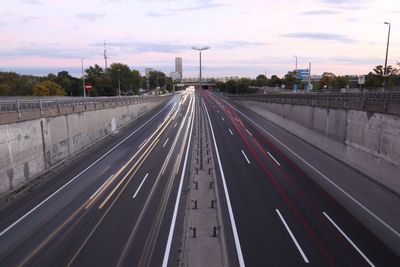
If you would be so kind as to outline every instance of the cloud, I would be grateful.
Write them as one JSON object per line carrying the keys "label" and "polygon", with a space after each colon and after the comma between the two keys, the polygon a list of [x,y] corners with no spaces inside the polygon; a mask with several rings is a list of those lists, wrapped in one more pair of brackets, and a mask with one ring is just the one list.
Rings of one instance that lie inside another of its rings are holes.
{"label": "cloud", "polygon": [[173,13],[164,13],[152,12],[148,12],[146,15],[150,17],[163,17],[172,16],[175,14]]}
{"label": "cloud", "polygon": [[41,19],[39,17],[31,16],[27,16],[22,18],[21,19],[21,23],[25,23],[23,24],[29,23],[33,21]]}
{"label": "cloud", "polygon": [[[117,48],[124,52],[132,51],[140,53],[152,52],[165,53],[174,53],[183,51],[189,49],[189,45],[177,42],[159,41],[143,42],[145,41],[122,41],[118,42],[110,42],[106,45],[111,48]],[[103,46],[103,43],[95,43],[90,46]]]}
{"label": "cloud", "polygon": [[90,21],[95,21],[105,17],[107,15],[103,13],[81,13],[76,15],[77,18]]}
{"label": "cloud", "polygon": [[329,58],[329,61],[342,64],[362,65],[367,65],[371,64],[373,65],[377,65],[382,63],[382,58],[374,57],[362,58],[346,57],[342,56],[339,56],[335,57]]}
{"label": "cloud", "polygon": [[267,43],[250,41],[238,40],[228,40],[219,43],[215,43],[215,44],[211,46],[218,48],[225,49],[229,49],[242,48],[251,47],[264,46],[269,44]]}
{"label": "cloud", "polygon": [[332,15],[340,13],[340,12],[332,10],[309,10],[311,11],[307,11],[300,13],[304,15],[310,15],[312,16],[317,15],[315,16],[320,15]]}
{"label": "cloud", "polygon": [[27,58],[31,57],[52,58],[57,58],[70,59],[79,58],[83,56],[95,56],[101,53],[101,51],[99,52],[89,48],[67,47],[63,47],[59,44],[44,44],[32,44],[25,44],[18,47],[0,49],[0,57],[6,59]]}
{"label": "cloud", "polygon": [[105,4],[111,4],[120,2],[123,0],[103,0],[102,3]]}
{"label": "cloud", "polygon": [[42,3],[38,0],[20,0],[20,2],[28,4],[38,5],[42,5]]}
{"label": "cloud", "polygon": [[362,9],[367,7],[367,1],[363,0],[319,0],[323,3],[328,4],[337,8],[348,9]]}
{"label": "cloud", "polygon": [[294,33],[291,33],[283,35],[285,37],[295,38],[302,39],[322,40],[332,41],[336,41],[346,43],[352,43],[355,41],[354,40],[344,35],[340,34],[333,34],[327,33],[313,32],[315,33],[309,32],[298,32]]}
{"label": "cloud", "polygon": [[[176,15],[177,13],[186,12],[193,12],[208,9],[217,8],[222,7],[227,5],[213,0],[197,0],[190,4],[185,6],[171,8],[171,7],[155,12],[148,12],[147,15],[151,17],[163,17]],[[187,2],[176,0],[152,0],[147,2],[172,2],[187,3]]]}

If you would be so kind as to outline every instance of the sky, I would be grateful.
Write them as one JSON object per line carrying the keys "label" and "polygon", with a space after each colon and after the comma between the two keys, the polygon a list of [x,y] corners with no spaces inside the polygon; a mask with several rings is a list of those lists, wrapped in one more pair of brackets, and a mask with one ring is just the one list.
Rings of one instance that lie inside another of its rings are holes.
{"label": "sky", "polygon": [[307,68],[311,61],[311,74],[332,72],[338,75],[349,74],[353,75],[366,74],[379,64],[384,64],[388,27],[384,22],[391,22],[391,31],[388,64],[393,65],[400,61],[400,0],[202,0],[5,0],[1,0],[0,19],[0,71],[13,71],[24,74],[45,75],[65,70],[76,76],[80,75],[81,57],[85,67],[96,64],[104,67],[103,50],[106,42],[109,63],[120,62],[142,72],[148,67],[167,72],[174,71],[174,57],[182,57],[184,77],[198,77],[198,52],[191,50],[191,46],[209,46],[210,49],[202,53],[203,77],[220,77],[229,76],[252,77],[262,74],[282,76],[295,68],[295,55],[298,60],[298,69]]}

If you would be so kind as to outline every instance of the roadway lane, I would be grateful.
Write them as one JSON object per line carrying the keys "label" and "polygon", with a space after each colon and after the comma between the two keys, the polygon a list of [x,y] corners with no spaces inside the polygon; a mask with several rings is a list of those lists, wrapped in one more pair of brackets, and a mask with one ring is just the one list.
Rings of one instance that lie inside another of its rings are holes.
{"label": "roadway lane", "polygon": [[386,247],[349,213],[323,190],[276,146],[270,141],[266,135],[257,128],[253,127],[244,117],[212,93],[204,92],[203,96],[214,128],[216,141],[220,151],[222,164],[231,198],[234,216],[237,222],[238,231],[240,242],[243,252],[245,264],[249,266],[291,266],[307,265],[320,266],[324,265],[335,266],[399,266],[399,258]]}
{"label": "roadway lane", "polygon": [[[37,196],[30,196],[35,202],[30,205],[24,205],[23,199],[14,204],[3,212],[9,214],[2,223],[3,230],[0,237],[0,265],[15,265],[19,264],[38,265],[68,265],[77,266],[83,264],[87,265],[106,266],[139,262],[150,263],[153,258],[160,259],[152,255],[164,254],[168,226],[172,215],[171,208],[175,200],[172,196],[176,195],[177,180],[174,174],[184,172],[183,166],[169,159],[182,157],[182,150],[188,146],[188,131],[193,112],[189,107],[192,97],[188,96],[181,106],[178,95],[172,100],[129,134],[121,133],[123,142],[94,165],[82,173],[87,167],[71,164],[69,169],[60,171],[68,176],[70,182],[50,198],[9,229],[6,228],[10,223],[55,192],[56,185],[47,187],[43,186]],[[20,205],[19,212],[15,215],[9,210]],[[73,165],[77,170],[73,173],[81,173],[78,177],[68,174],[74,170]],[[143,249],[141,240],[145,239],[146,245]]]}

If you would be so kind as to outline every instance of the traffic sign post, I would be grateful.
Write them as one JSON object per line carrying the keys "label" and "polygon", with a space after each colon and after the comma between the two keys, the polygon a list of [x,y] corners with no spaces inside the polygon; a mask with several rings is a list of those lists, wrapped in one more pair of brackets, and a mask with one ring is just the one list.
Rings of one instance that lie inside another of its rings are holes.
{"label": "traffic sign post", "polygon": [[364,75],[360,75],[359,77],[358,75],[358,83],[360,86],[360,91],[362,91],[362,87],[365,83],[365,76]]}
{"label": "traffic sign post", "polygon": [[88,91],[90,97],[90,92],[92,89],[92,85],[87,83],[85,83],[85,91]]}

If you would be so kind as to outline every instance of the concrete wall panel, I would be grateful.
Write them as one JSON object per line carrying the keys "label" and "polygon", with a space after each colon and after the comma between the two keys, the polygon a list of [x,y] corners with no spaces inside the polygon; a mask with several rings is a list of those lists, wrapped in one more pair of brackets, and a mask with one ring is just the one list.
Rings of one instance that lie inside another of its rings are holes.
{"label": "concrete wall panel", "polygon": [[50,168],[56,164],[70,157],[128,123],[142,114],[160,104],[162,100],[159,102],[141,103],[118,107],[111,107],[107,109],[96,110],[73,113],[14,123],[0,125],[0,195],[6,193],[37,176],[44,172],[46,168]]}
{"label": "concrete wall panel", "polygon": [[[278,125],[333,156],[338,159],[350,165],[361,172],[394,191],[400,194],[400,120],[399,116],[379,113],[369,113],[364,111],[337,109],[331,109],[320,107],[300,106],[294,107],[291,105],[239,100],[238,103]],[[308,126],[310,121],[311,127]]]}

